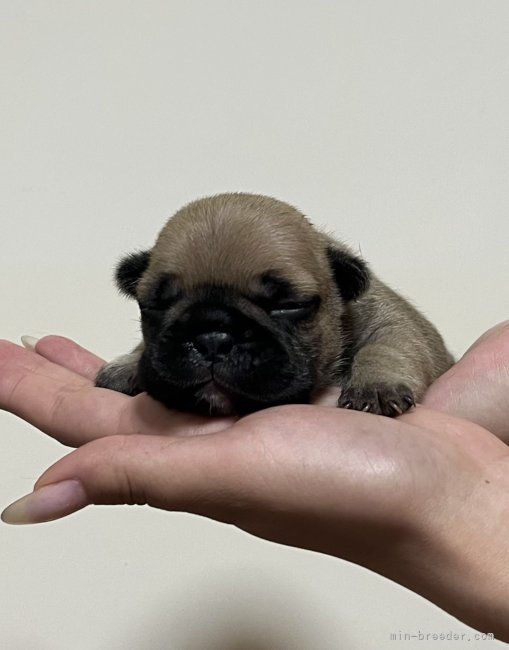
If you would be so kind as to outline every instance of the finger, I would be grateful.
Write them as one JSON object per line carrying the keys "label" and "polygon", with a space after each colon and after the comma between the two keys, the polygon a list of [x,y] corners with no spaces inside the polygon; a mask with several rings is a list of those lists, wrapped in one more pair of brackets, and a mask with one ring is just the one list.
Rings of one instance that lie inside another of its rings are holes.
{"label": "finger", "polygon": [[0,341],[0,408],[11,412],[64,443],[71,445],[81,444],[89,439],[118,432],[120,417],[130,398],[119,393],[95,388],[91,382],[80,375],[49,361],[40,355],[7,341]]}
{"label": "finger", "polygon": [[150,436],[115,436],[94,441],[69,454],[46,471],[37,482],[33,492],[10,506],[1,514],[5,523],[36,523],[57,519],[91,504],[145,504],[170,510],[183,510],[224,520],[239,498],[235,486],[241,482],[242,464],[233,460],[230,453],[237,447],[228,443],[228,436],[223,434],[186,439],[172,439]]}
{"label": "finger", "polygon": [[68,338],[54,335],[50,335],[38,340],[31,337],[22,337],[23,344],[29,349],[32,348],[40,355],[48,360],[76,373],[92,381],[94,380],[98,372],[104,365],[105,361]]}
{"label": "finger", "polygon": [[509,444],[509,403],[507,399],[509,388],[509,321],[505,321],[491,329],[478,339],[457,363],[431,385],[423,399],[423,404],[430,408],[470,420],[486,428]]}
{"label": "finger", "polygon": [[[326,471],[322,480],[315,471],[323,462],[324,439],[318,444],[311,442],[317,426],[317,414],[322,416],[322,432],[333,445],[342,438],[341,449],[347,453],[350,439],[357,440],[355,423],[364,417],[358,413],[339,414],[335,409],[300,406],[272,408],[270,418],[262,411],[247,417],[226,431],[188,438],[166,438],[148,435],[114,436],[90,442],[57,462],[44,473],[37,482],[33,492],[8,507],[1,516],[6,523],[36,523],[58,519],[91,504],[146,504],[163,509],[185,511],[227,521],[252,532],[252,518],[261,507],[270,510],[281,508],[281,500],[286,508],[300,510],[310,493],[291,486],[297,476],[297,487],[307,477],[316,486],[323,484],[327,494],[331,491]],[[355,446],[352,454],[341,453],[342,462],[334,467],[334,474],[339,482],[346,479],[346,486],[359,483],[351,480],[350,471],[358,472],[359,460]],[[391,430],[399,429],[398,423],[383,417],[373,416],[375,424],[383,427],[389,421]],[[287,449],[291,435],[291,452]],[[271,444],[267,444],[266,436],[270,436]]]}
{"label": "finger", "polygon": [[499,323],[488,330],[479,337],[466,351],[463,356],[463,357],[467,355],[476,348],[481,345],[494,338],[498,338],[505,331],[509,331],[509,320],[507,320]]}

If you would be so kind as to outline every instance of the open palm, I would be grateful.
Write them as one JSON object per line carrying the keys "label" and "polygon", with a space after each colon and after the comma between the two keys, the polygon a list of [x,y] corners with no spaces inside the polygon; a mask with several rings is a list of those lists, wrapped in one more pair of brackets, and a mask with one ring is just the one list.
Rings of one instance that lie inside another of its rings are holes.
{"label": "open palm", "polygon": [[[188,511],[231,523],[253,534],[282,543],[317,550],[354,561],[405,584],[451,611],[449,588],[440,590],[428,569],[430,561],[438,561],[442,547],[433,548],[430,539],[448,539],[451,526],[461,540],[479,525],[489,526],[475,507],[496,484],[509,491],[509,449],[500,439],[471,420],[484,424],[503,438],[508,414],[487,405],[463,420],[445,413],[448,409],[460,416],[459,395],[471,406],[489,378],[492,402],[498,404],[509,388],[503,369],[509,367],[509,328],[504,324],[478,343],[461,362],[430,389],[427,399],[431,408],[420,407],[396,419],[332,408],[334,390],[322,396],[317,405],[293,405],[267,409],[235,421],[230,418],[210,418],[170,411],[144,394],[133,397],[94,387],[93,379],[104,361],[65,338],[47,337],[37,343],[37,353],[6,342],[0,344],[0,407],[18,415],[66,445],[78,448],[46,471],[36,484],[36,492],[6,513],[6,521],[43,521],[65,515],[88,504],[146,503],[159,508]],[[494,347],[505,359],[498,382],[482,368]],[[475,624],[479,608],[456,597],[454,606],[469,623]],[[55,498],[55,489],[68,485],[76,492],[68,498]],[[495,520],[490,536],[501,535]]]}

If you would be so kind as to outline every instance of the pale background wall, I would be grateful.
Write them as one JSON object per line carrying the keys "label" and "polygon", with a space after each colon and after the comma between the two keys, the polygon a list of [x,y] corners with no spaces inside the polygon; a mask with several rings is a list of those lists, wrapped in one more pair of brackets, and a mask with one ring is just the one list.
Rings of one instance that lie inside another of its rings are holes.
{"label": "pale background wall", "polygon": [[[129,348],[137,339],[136,307],[118,298],[109,277],[119,253],[152,243],[165,218],[184,202],[205,194],[231,190],[256,191],[286,199],[357,246],[384,279],[410,296],[439,326],[455,353],[460,354],[483,330],[508,316],[509,166],[509,4],[504,0],[400,0],[300,1],[266,0],[15,2],[0,2],[1,134],[0,336],[17,340],[20,334],[62,333],[109,358]],[[423,648],[423,642],[389,642],[390,632],[468,630],[449,616],[406,590],[339,560],[259,541],[234,529],[190,516],[128,508],[89,508],[61,522],[26,528],[0,527],[0,648],[7,650],[293,650]],[[1,414],[0,506],[29,491],[40,472],[67,451],[17,419]],[[435,642],[433,648],[503,646],[499,644]]]}

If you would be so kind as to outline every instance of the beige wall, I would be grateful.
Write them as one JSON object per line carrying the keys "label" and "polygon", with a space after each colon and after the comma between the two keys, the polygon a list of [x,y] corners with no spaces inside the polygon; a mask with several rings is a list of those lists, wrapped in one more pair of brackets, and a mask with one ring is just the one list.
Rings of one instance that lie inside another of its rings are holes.
{"label": "beige wall", "polygon": [[[151,244],[164,219],[185,201],[210,193],[231,190],[256,191],[288,200],[362,250],[380,276],[411,297],[437,324],[457,355],[484,329],[509,316],[508,264],[509,220],[509,4],[504,0],[397,0],[303,1],[265,0],[16,2],[0,1],[1,114],[0,119],[0,263],[1,337],[17,340],[20,334],[64,333],[108,358],[127,350],[137,339],[136,307],[117,297],[109,276],[119,253]],[[5,650],[290,650],[503,647],[495,643],[390,641],[390,634],[469,630],[416,595],[343,561],[259,541],[234,529],[194,517],[135,508],[89,508],[65,520],[26,529],[0,526],[0,649]],[[0,415],[0,506],[29,491],[42,470],[67,450],[11,416]]]}

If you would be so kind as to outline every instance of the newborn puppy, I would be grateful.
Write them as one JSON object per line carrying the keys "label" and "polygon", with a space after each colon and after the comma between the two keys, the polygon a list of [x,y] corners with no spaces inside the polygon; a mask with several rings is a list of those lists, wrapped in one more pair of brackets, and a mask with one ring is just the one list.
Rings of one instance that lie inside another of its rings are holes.
{"label": "newborn puppy", "polygon": [[264,196],[236,193],[219,195],[195,201],[178,211],[165,225],[152,250],[128,255],[118,265],[116,279],[120,290],[140,303],[143,342],[131,353],[114,360],[101,370],[95,384],[131,395],[144,391],[171,408],[206,414],[243,414],[276,405],[308,402],[316,390],[335,384],[342,388],[338,406],[390,416],[401,414],[421,399],[427,386],[454,362],[436,329],[411,305],[375,277],[362,259],[351,252],[345,245],[316,230],[302,214],[288,204]]}

